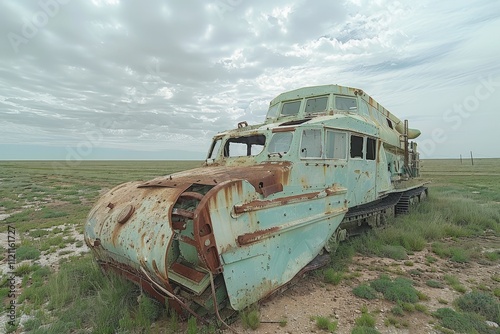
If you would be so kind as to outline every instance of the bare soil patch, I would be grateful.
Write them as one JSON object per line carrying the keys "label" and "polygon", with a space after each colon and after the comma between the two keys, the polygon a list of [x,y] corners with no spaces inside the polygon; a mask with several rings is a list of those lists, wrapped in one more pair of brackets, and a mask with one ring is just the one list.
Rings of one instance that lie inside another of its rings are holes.
{"label": "bare soil patch", "polygon": [[[338,285],[323,283],[321,278],[308,274],[283,293],[275,296],[261,305],[260,310],[262,324],[256,331],[245,330],[239,319],[232,327],[242,333],[320,333],[324,331],[318,329],[311,317],[324,316],[338,321],[337,334],[350,333],[355,326],[355,321],[361,314],[361,310],[364,304],[377,320],[376,329],[381,333],[442,333],[434,329],[434,325],[438,321],[430,315],[416,311],[408,313],[401,317],[393,315],[391,311],[395,303],[380,298],[373,300],[358,298],[352,293],[352,289],[362,283],[367,283],[378,278],[380,274],[388,274],[391,278],[402,276],[412,279],[416,289],[426,295],[428,299],[418,303],[425,305],[430,313],[440,308],[452,306],[452,301],[462,295],[444,282],[444,275],[453,275],[470,291],[482,284],[485,289],[493,289],[492,284],[499,284],[492,281],[491,276],[500,275],[500,265],[496,263],[474,263],[460,264],[438,258],[428,249],[415,253],[406,260],[394,260],[386,258],[356,256],[349,268],[349,273],[357,273],[352,277],[344,280]],[[500,249],[500,237],[485,239],[485,248]],[[407,327],[385,326],[384,321],[388,317],[396,318],[402,323],[406,323]],[[444,288],[432,288],[425,283],[429,280],[443,281]],[[426,261],[426,256],[433,256],[438,260],[431,264]],[[286,318],[286,326],[281,327],[279,322]]]}

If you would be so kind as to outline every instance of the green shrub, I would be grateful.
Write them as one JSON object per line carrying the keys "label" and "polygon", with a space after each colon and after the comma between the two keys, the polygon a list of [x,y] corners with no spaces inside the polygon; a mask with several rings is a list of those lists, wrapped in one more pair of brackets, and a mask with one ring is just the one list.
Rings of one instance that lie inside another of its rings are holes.
{"label": "green shrub", "polygon": [[408,271],[408,274],[412,276],[421,277],[423,272],[418,269],[412,269]]}
{"label": "green shrub", "polygon": [[156,301],[143,294],[138,297],[139,301],[136,313],[129,309],[128,315],[127,315],[118,320],[119,328],[124,330],[127,332],[134,332],[134,329],[141,328],[150,328],[152,323],[161,315],[162,311],[161,305]]}
{"label": "green shrub", "polygon": [[459,333],[494,333],[488,327],[484,321],[478,314],[470,313],[465,313],[457,312],[452,309],[448,308],[441,308],[432,314],[439,319],[443,327],[453,330]]}
{"label": "green shrub", "polygon": [[406,302],[402,302],[401,305],[401,306],[403,309],[405,311],[410,313],[415,311],[415,305],[411,303]]}
{"label": "green shrub", "polygon": [[241,317],[242,323],[244,328],[248,329],[249,328],[253,330],[256,330],[260,325],[260,314],[258,310],[253,307],[251,307],[241,312]]}
{"label": "green shrub", "polygon": [[375,319],[371,314],[367,313],[362,313],[360,317],[355,320],[356,325],[360,327],[374,327],[376,322],[375,323]]}
{"label": "green shrub", "polygon": [[0,299],[2,299],[2,300],[8,296],[10,292],[10,288],[8,287],[1,287],[0,290]]}
{"label": "green shrub", "polygon": [[330,252],[331,261],[330,267],[335,271],[345,271],[350,263],[352,258],[356,252],[355,248],[351,242],[342,242],[338,247],[335,252]]}
{"label": "green shrub", "polygon": [[377,291],[383,293],[392,285],[392,282],[389,276],[385,275],[380,275],[378,279],[371,282],[370,285],[373,288]]}
{"label": "green shrub", "polygon": [[420,301],[427,301],[431,298],[422,292],[417,290],[416,289],[417,293],[417,296]]}
{"label": "green shrub", "polygon": [[191,317],[188,319],[187,326],[187,334],[197,334],[198,332],[198,328],[197,324],[196,319],[195,317]]}
{"label": "green shrub", "polygon": [[442,282],[435,280],[430,279],[432,280],[426,280],[426,285],[433,288],[440,288],[440,289],[444,288],[444,284]]}
{"label": "green shrub", "polygon": [[432,264],[438,261],[437,260],[435,257],[431,256],[426,256],[426,263],[428,264]]}
{"label": "green shrub", "polygon": [[403,224],[399,224],[399,219],[397,224],[392,224],[387,228],[383,230],[377,230],[376,235],[383,244],[403,247],[406,251],[420,251],[424,249],[427,243],[418,229],[414,228],[416,221],[412,224],[411,220],[415,220],[418,221],[414,215],[407,218],[407,222],[403,220]]}
{"label": "green shrub", "polygon": [[396,305],[391,309],[391,313],[393,313],[393,314],[398,316],[402,316],[404,315],[404,311],[401,305],[398,304]]}
{"label": "green shrub", "polygon": [[328,283],[335,285],[338,285],[341,281],[343,278],[343,272],[340,272],[336,271],[332,268],[329,268],[324,271],[324,280],[327,284]]}
{"label": "green shrub", "polygon": [[429,310],[428,309],[425,305],[421,304],[415,304],[414,306],[416,311],[417,311],[421,312],[425,314],[429,314]]}
{"label": "green shrub", "polygon": [[16,259],[17,261],[30,260],[38,260],[41,254],[40,251],[36,248],[32,246],[28,245],[22,245],[16,249]]}
{"label": "green shrub", "polygon": [[500,258],[500,251],[495,251],[491,252],[485,252],[484,255],[488,260],[493,261],[498,261]]}
{"label": "green shrub", "polygon": [[355,296],[366,299],[371,300],[375,299],[377,298],[377,294],[375,289],[366,284],[361,284],[352,290]]}
{"label": "green shrub", "polygon": [[56,218],[68,216],[69,214],[65,212],[54,211],[48,210],[41,210],[43,211],[41,217],[44,218]]}
{"label": "green shrub", "polygon": [[123,319],[140,313],[138,304],[139,288],[133,284],[113,274],[103,275],[100,269],[88,255],[75,260],[71,260],[61,265],[58,272],[49,274],[49,269],[45,267],[40,267],[32,273],[33,284],[24,289],[19,298],[19,302],[36,307],[45,303],[47,310],[57,310],[57,317],[50,320],[50,324],[41,333],[63,333],[78,332],[84,329],[97,333],[112,333],[117,332],[121,325],[127,323]]}
{"label": "green shrub", "polygon": [[436,254],[438,256],[443,258],[444,257],[449,257],[450,255],[449,249],[444,243],[438,242],[433,242],[431,246],[432,252]]}
{"label": "green shrub", "polygon": [[404,260],[408,258],[408,256],[406,250],[403,246],[397,245],[383,245],[378,255],[396,260]]}
{"label": "green shrub", "polygon": [[448,285],[450,285],[455,291],[463,293],[466,292],[466,289],[455,276],[451,275],[445,275],[444,278]]}
{"label": "green shrub", "polygon": [[372,287],[377,291],[382,293],[386,299],[391,301],[398,302],[398,301],[403,302],[415,303],[419,300],[418,291],[413,287],[412,282],[404,278],[400,277],[397,278],[392,282],[388,276],[382,276],[376,280],[371,282],[370,285]]}
{"label": "green shrub", "polygon": [[19,328],[19,323],[17,322],[14,324],[10,324],[12,323],[8,322],[6,323],[5,324],[5,333],[8,333],[6,334],[17,332],[18,326]]}
{"label": "green shrub", "polygon": [[384,293],[384,297],[389,300],[395,302],[400,301],[404,301],[412,303],[416,303],[419,299],[415,289],[413,287],[405,285],[401,285],[395,284],[389,289]]}
{"label": "green shrub", "polygon": [[388,327],[392,325],[395,326],[399,323],[397,319],[391,316],[390,316],[388,317],[384,320],[385,327],[386,326]]}
{"label": "green shrub", "polygon": [[34,229],[36,230],[31,230],[29,233],[30,236],[34,238],[38,238],[50,234],[50,232],[46,230],[38,229]]}
{"label": "green shrub", "polygon": [[360,326],[362,327],[358,326],[352,329],[351,334],[379,334],[381,333],[374,328],[372,327]]}
{"label": "green shrub", "polygon": [[471,312],[479,314],[483,316],[488,320],[498,323],[500,323],[500,304],[495,297],[487,293],[479,291],[472,291],[472,292],[465,294],[457,299],[456,303],[459,309],[465,312]]}
{"label": "green shrub", "polygon": [[451,247],[450,250],[451,257],[450,260],[454,262],[461,263],[466,263],[470,261],[470,253],[466,250],[461,248]]}
{"label": "green shrub", "polygon": [[444,275],[444,279],[449,286],[450,286],[456,291],[463,293],[467,290],[458,279],[458,278],[452,275]]}
{"label": "green shrub", "polygon": [[23,325],[25,331],[29,331],[27,332],[34,330],[38,328],[42,325],[42,321],[38,318],[33,318],[25,321]]}
{"label": "green shrub", "polygon": [[333,332],[337,329],[338,323],[337,321],[331,321],[327,318],[325,317],[317,316],[316,318],[315,316],[316,324],[316,325],[319,329],[324,330],[331,332]]}
{"label": "green shrub", "polygon": [[36,270],[38,266],[36,265],[31,265],[28,263],[24,263],[20,265],[15,269],[16,276],[23,276],[28,274]]}
{"label": "green shrub", "polygon": [[140,296],[139,305],[139,313],[140,317],[146,319],[148,323],[151,323],[159,317],[161,313],[162,309],[158,302],[154,300],[143,294],[143,295]]}

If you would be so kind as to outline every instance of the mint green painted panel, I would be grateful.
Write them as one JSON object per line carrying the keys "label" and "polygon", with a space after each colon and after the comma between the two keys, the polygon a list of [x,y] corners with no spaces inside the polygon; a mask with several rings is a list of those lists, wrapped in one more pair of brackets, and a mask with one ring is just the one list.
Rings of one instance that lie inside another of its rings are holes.
{"label": "mint green painted panel", "polygon": [[[257,200],[264,200],[247,181],[238,181],[228,183],[214,198],[210,213],[219,253],[223,263],[223,273],[230,302],[233,308],[239,310],[258,300],[290,280],[321,251],[340,223],[346,210],[344,205],[345,189],[338,189],[333,195],[328,195],[325,191],[319,192],[315,198],[291,204],[287,204],[236,214],[233,205],[241,205]],[[261,233],[256,240],[245,243],[239,242],[240,238]]]}

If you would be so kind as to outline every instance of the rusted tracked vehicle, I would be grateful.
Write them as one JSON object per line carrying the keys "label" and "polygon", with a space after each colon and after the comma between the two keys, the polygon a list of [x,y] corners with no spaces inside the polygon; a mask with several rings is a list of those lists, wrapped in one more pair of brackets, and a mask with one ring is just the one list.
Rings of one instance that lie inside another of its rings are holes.
{"label": "rusted tracked vehicle", "polygon": [[300,272],[317,266],[315,260],[332,241],[339,241],[363,227],[383,224],[388,216],[408,211],[412,203],[423,199],[428,191],[419,180],[419,158],[416,144],[408,141],[420,134],[388,111],[361,90],[337,85],[300,88],[284,93],[272,100],[264,124],[250,126],[241,122],[236,129],[220,133],[215,136],[203,167],[157,178],[147,182],[129,182],[116,187],[103,196],[90,212],[85,228],[85,241],[103,268],[115,270],[140,285],[158,300],[165,300],[181,314],[212,315],[222,310],[239,310],[267,296],[290,281]]}

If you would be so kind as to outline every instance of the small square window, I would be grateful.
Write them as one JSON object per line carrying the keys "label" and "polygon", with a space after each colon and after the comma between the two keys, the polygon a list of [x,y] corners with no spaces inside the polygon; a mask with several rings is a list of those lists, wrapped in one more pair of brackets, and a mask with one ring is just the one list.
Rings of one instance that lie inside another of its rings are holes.
{"label": "small square window", "polygon": [[292,101],[294,102],[289,102],[283,103],[281,114],[283,116],[289,116],[296,115],[298,114],[301,102],[302,101]]}
{"label": "small square window", "polygon": [[303,130],[301,143],[300,154],[301,158],[321,158],[323,149],[322,148],[321,130],[313,129],[306,129],[308,130]]}
{"label": "small square window", "polygon": [[325,111],[327,108],[328,97],[326,96],[327,97],[322,97],[307,99],[306,103],[305,112],[306,114],[310,113],[314,113],[321,112]]}
{"label": "small square window", "polygon": [[335,107],[337,110],[356,111],[357,109],[357,102],[355,98],[344,97],[340,96],[335,96]]}
{"label": "small square window", "polygon": [[334,131],[327,130],[326,134],[326,138],[325,153],[327,159],[346,159],[346,145],[347,147],[346,133]]}

